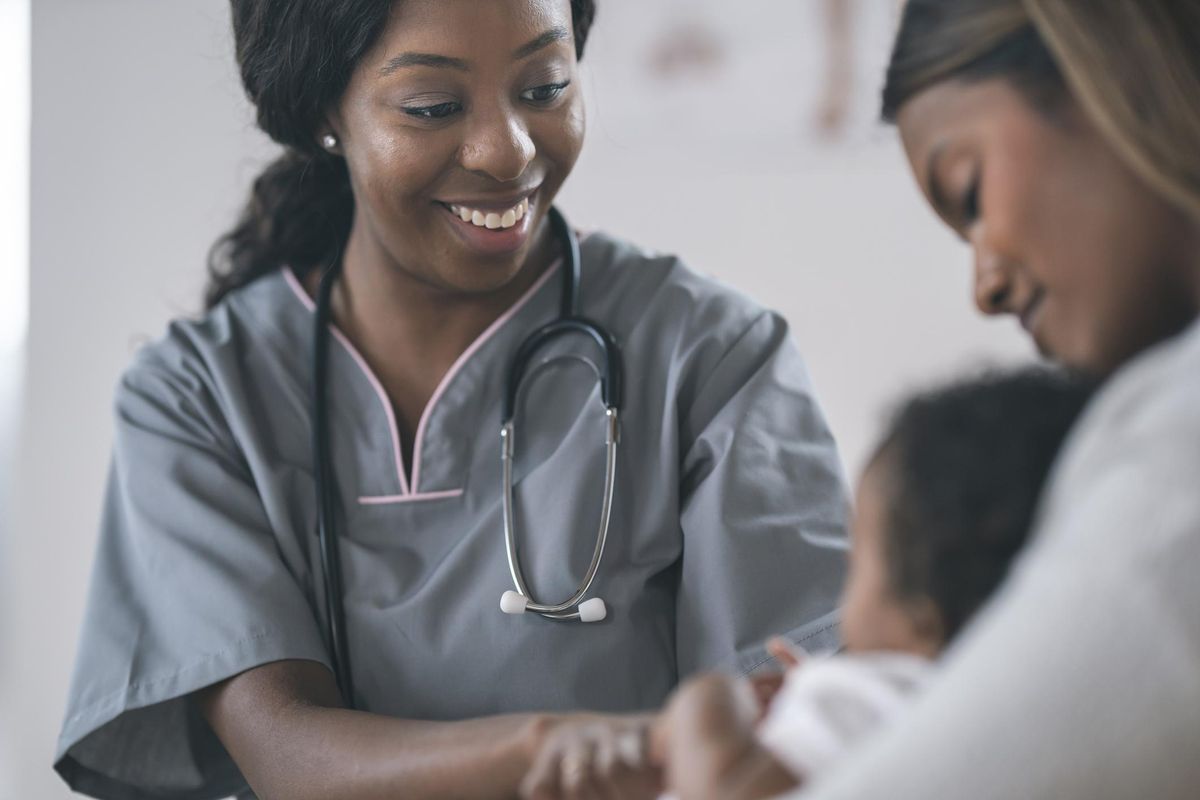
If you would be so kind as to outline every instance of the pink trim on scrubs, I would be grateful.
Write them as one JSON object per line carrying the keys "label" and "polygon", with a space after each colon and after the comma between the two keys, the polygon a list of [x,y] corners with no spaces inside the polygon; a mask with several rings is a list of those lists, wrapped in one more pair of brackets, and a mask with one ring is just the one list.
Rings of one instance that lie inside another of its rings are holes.
{"label": "pink trim on scrubs", "polygon": [[[428,421],[434,409],[450,383],[469,359],[515,315],[561,267],[561,259],[550,266],[516,302],[481,333],[453,364],[442,378],[423,410],[415,436],[411,490],[407,478],[393,406],[382,385],[365,359],[343,333],[332,322],[329,327],[333,335],[347,351],[364,374],[384,408],[391,438],[395,464],[401,491],[396,495],[360,496],[358,502],[365,505],[376,505],[427,500],[446,499],[461,496],[464,489],[419,493],[422,446]],[[284,267],[283,272],[285,281],[307,310],[315,312],[315,304],[290,267]]]}

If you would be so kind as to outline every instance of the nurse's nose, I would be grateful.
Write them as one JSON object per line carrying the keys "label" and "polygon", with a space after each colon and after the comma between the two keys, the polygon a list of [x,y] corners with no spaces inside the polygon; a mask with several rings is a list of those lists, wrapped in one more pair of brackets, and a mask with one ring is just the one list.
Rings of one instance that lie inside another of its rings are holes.
{"label": "nurse's nose", "polygon": [[499,110],[477,118],[471,128],[467,139],[463,144],[460,156],[460,164],[469,171],[486,175],[499,182],[511,182],[521,177],[536,155],[536,148],[523,119],[518,114]]}

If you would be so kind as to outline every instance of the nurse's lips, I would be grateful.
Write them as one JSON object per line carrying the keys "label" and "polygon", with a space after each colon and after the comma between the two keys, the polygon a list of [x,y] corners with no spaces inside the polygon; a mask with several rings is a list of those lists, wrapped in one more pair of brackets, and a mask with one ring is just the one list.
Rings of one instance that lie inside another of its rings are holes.
{"label": "nurse's lips", "polygon": [[496,197],[441,200],[437,202],[450,216],[450,224],[460,238],[471,248],[486,254],[500,254],[519,249],[528,236],[530,230],[531,210],[535,204],[536,188],[525,192]]}

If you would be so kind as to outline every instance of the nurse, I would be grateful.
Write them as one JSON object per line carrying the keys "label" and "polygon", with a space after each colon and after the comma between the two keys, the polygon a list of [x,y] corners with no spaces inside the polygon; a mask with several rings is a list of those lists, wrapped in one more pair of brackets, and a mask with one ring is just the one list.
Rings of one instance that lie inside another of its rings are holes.
{"label": "nurse", "polygon": [[[241,75],[261,127],[286,149],[258,180],[243,218],[215,251],[206,316],[173,324],[165,338],[141,351],[117,389],[116,443],[86,619],[56,767],[73,788],[100,798],[222,797],[252,789],[263,797],[511,797],[545,735],[587,711],[623,711],[659,706],[680,678],[703,667],[748,672],[765,660],[758,643],[779,630],[809,648],[830,645],[843,566],[844,495],[835,447],[782,319],[680,265],[598,232],[581,240],[580,312],[609,330],[624,354],[626,383],[610,535],[592,593],[607,601],[607,618],[589,623],[501,613],[498,599],[513,586],[506,560],[499,436],[505,382],[515,350],[532,331],[557,317],[568,252],[547,215],[583,144],[584,116],[576,69],[594,12],[591,0],[234,0],[233,19]],[[539,598],[557,600],[574,592],[592,557],[605,477],[604,409],[597,400],[594,348],[580,337],[554,342],[527,369],[516,405],[515,520],[528,588]],[[332,275],[326,392],[331,509],[337,526],[353,696],[341,696],[333,670],[318,531],[313,432],[314,305],[324,273]]]}

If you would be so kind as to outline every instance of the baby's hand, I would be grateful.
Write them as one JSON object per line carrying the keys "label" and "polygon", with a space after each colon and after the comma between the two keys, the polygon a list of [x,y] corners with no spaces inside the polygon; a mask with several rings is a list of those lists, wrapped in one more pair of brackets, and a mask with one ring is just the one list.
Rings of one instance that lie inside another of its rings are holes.
{"label": "baby's hand", "polygon": [[767,643],[766,648],[769,653],[786,671],[799,666],[808,658],[807,652],[784,637],[777,636],[771,638]]}
{"label": "baby's hand", "polygon": [[759,719],[765,716],[774,698],[782,686],[787,671],[802,665],[807,658],[807,653],[783,637],[774,637],[767,642],[766,648],[768,652],[783,669],[783,672],[763,672],[752,675],[749,679],[759,705]]}
{"label": "baby's hand", "polygon": [[648,757],[647,748],[653,718],[645,715],[578,715],[561,723],[544,743],[521,787],[521,796],[527,800],[561,800],[565,798],[591,797],[655,798],[661,790],[661,771]]}
{"label": "baby's hand", "polygon": [[786,676],[784,672],[764,672],[751,675],[746,679],[755,696],[758,708],[757,720],[761,720],[766,714],[772,702],[781,688]]}
{"label": "baby's hand", "polygon": [[665,769],[669,786],[681,798],[710,797],[710,788],[718,785],[726,773],[754,741],[754,728],[760,713],[759,690],[755,682],[719,674],[707,674],[690,679],[677,690],[669,702],[665,718],[660,724],[667,726]]}
{"label": "baby's hand", "polygon": [[762,691],[782,675],[756,677],[747,680],[716,674],[710,674],[691,679],[678,690],[669,703],[665,718],[659,724],[667,727],[666,772],[668,788],[682,800],[707,800],[712,797],[727,800],[748,800],[775,796],[794,787],[798,780],[758,741],[755,729],[762,712]]}

